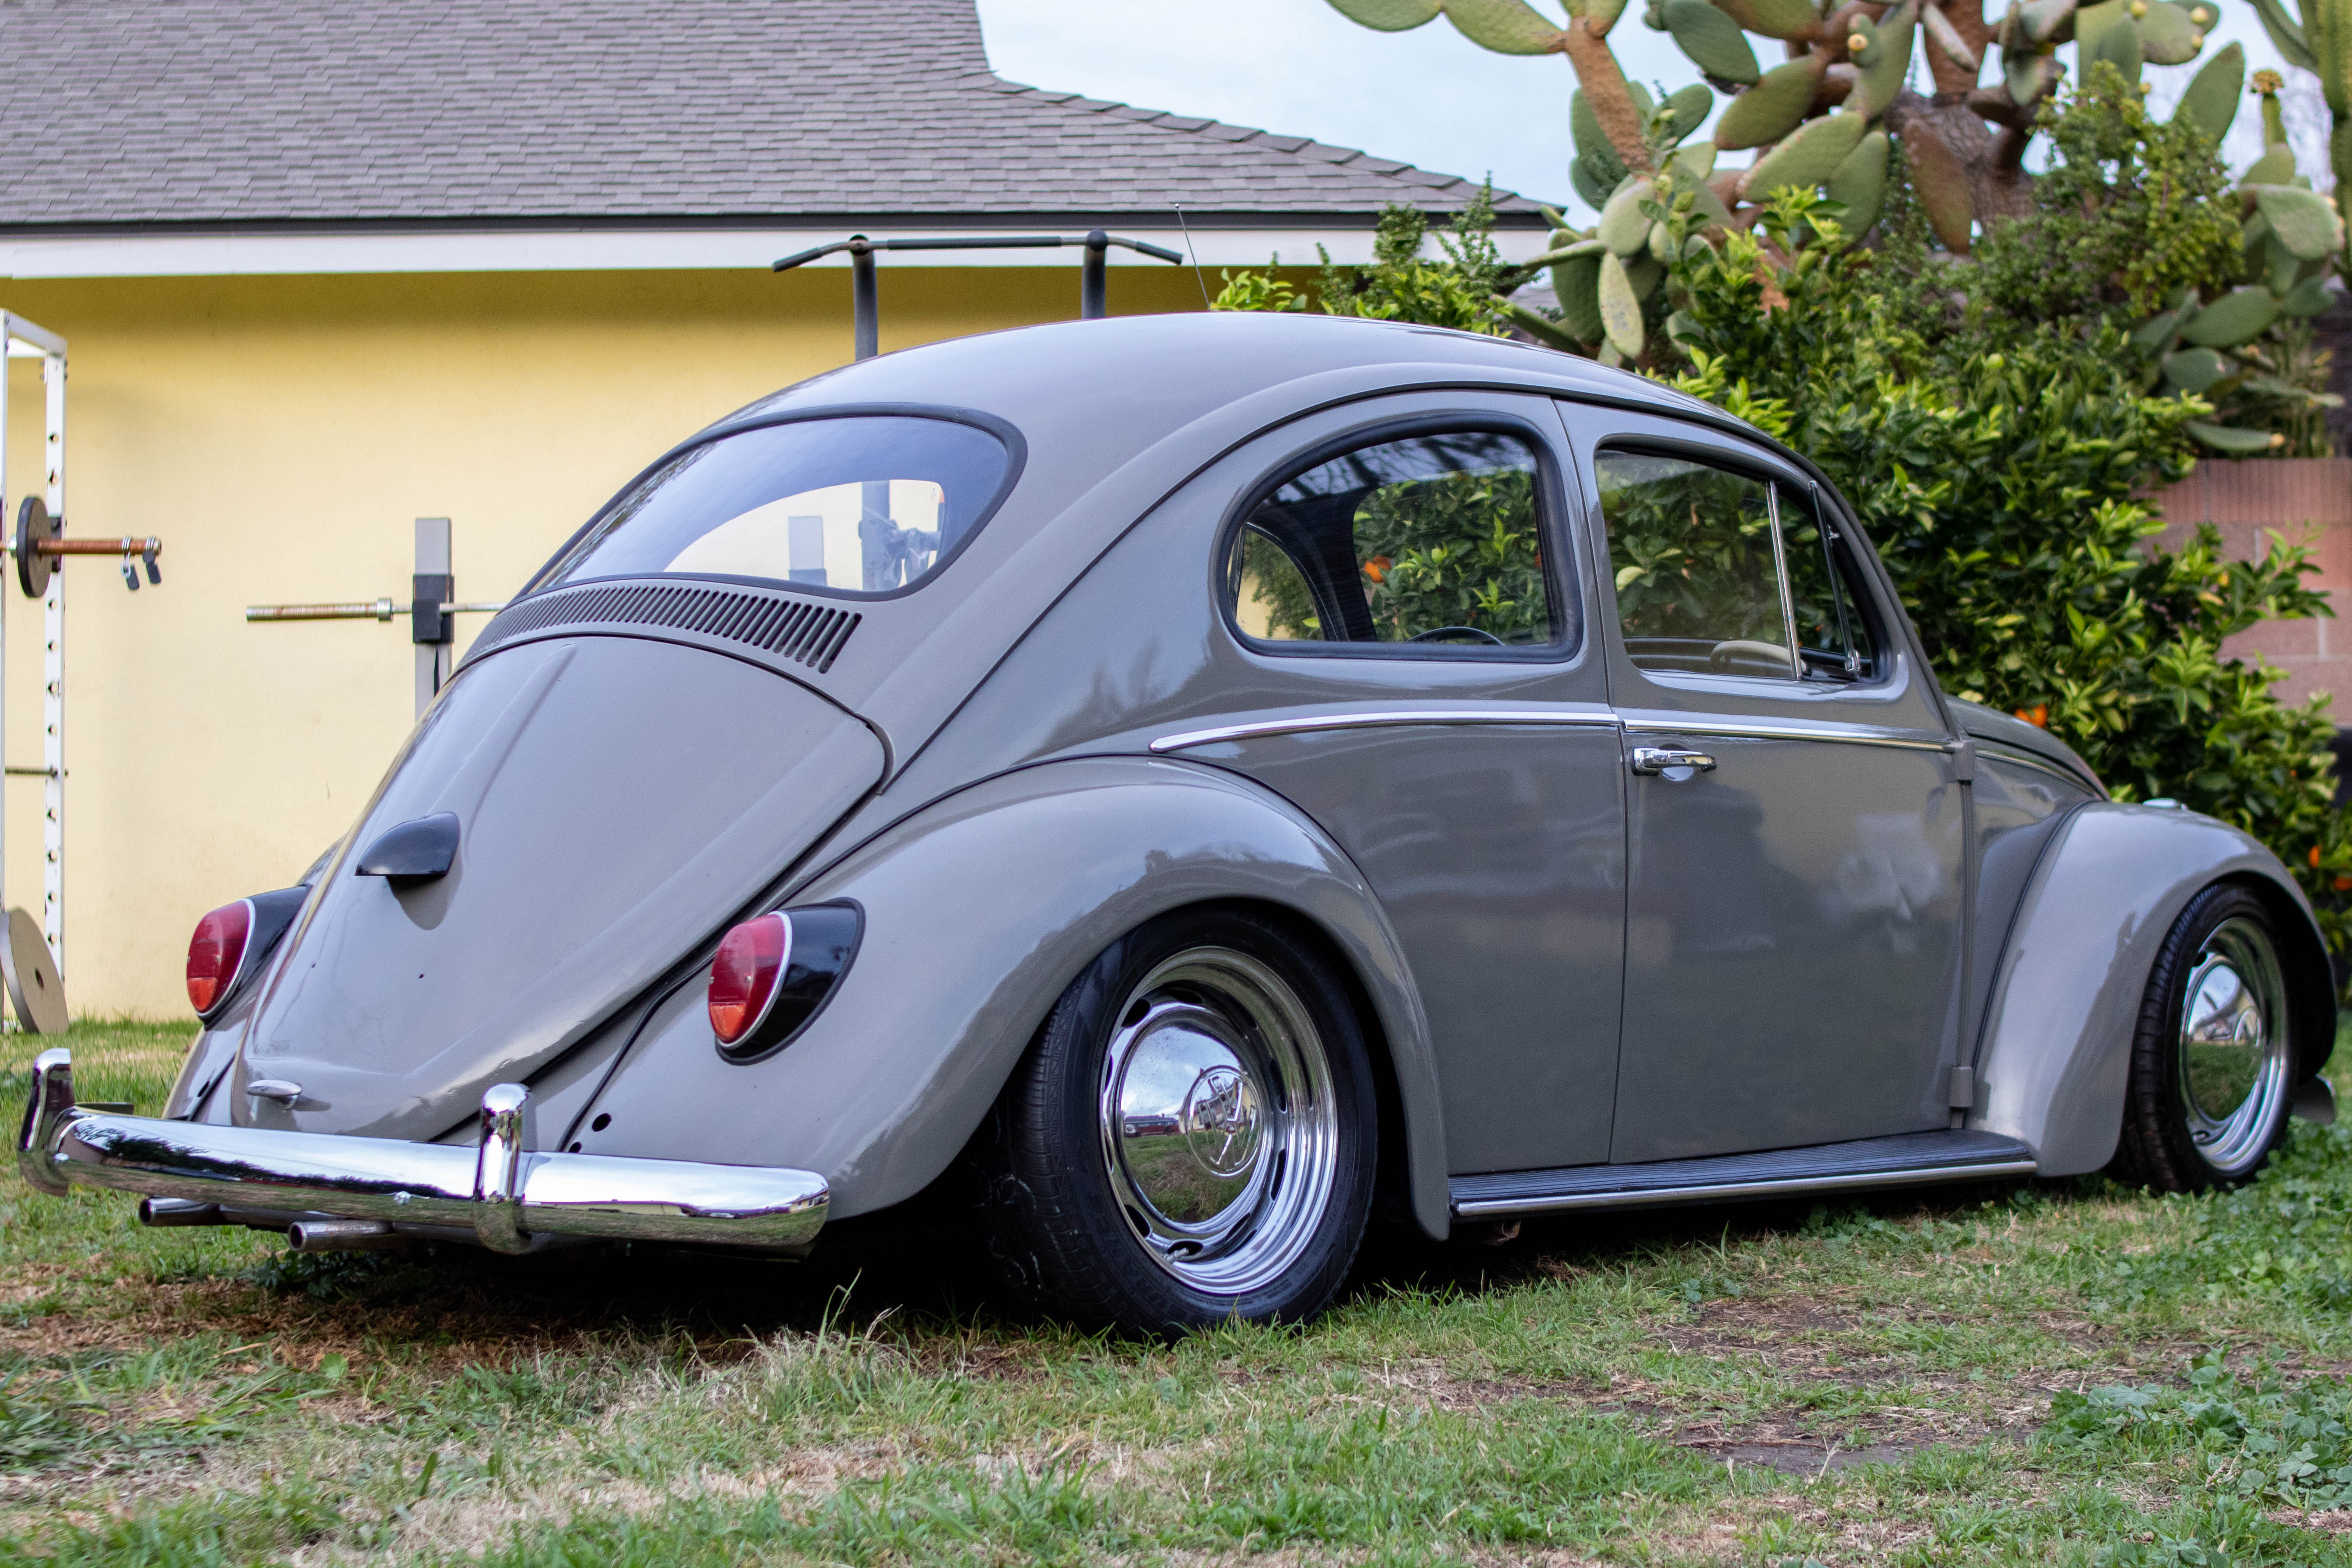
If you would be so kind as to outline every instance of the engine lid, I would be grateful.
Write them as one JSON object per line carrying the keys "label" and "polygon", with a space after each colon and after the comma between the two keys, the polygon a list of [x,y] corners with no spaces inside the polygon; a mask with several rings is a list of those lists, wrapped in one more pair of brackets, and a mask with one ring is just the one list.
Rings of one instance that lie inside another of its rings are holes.
{"label": "engine lid", "polygon": [[[431,1138],[468,1116],[489,1084],[527,1079],[724,926],[881,780],[886,753],[867,725],[793,681],[728,657],[649,639],[586,637],[523,644],[466,665],[421,724],[296,928],[247,1032],[232,1115],[242,1123],[416,1139]],[[393,828],[446,814],[457,818],[457,847],[441,875],[362,875],[359,860]],[[256,1079],[300,1086],[288,1104],[244,1093]]]}

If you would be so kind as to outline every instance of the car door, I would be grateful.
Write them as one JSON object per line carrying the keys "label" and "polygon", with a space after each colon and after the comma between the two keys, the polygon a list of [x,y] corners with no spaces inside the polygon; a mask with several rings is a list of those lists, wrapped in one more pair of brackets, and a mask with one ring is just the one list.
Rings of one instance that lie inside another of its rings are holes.
{"label": "car door", "polygon": [[1942,1127],[1959,989],[1968,803],[1940,702],[1868,560],[1804,477],[1763,449],[1675,421],[1562,405],[1591,490],[1591,546],[1611,584],[1598,619],[1627,767],[1628,926],[1621,1058],[1611,1160],[1636,1162],[1815,1144]]}
{"label": "car door", "polygon": [[1250,693],[1251,709],[1180,754],[1241,771],[1283,795],[1328,830],[1362,870],[1397,932],[1424,1009],[1441,1077],[1449,1168],[1458,1174],[1605,1160],[1615,1096],[1623,901],[1622,768],[1601,662],[1589,630],[1589,566],[1566,523],[1574,482],[1547,398],[1458,393],[1382,400],[1318,417],[1265,442],[1219,536],[1220,588],[1234,669],[1228,689]]}

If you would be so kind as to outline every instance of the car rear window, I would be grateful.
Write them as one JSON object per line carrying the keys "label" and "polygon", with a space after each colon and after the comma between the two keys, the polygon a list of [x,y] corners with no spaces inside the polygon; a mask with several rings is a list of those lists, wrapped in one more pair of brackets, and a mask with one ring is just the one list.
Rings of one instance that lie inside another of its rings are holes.
{"label": "car rear window", "polygon": [[984,521],[1003,489],[1013,462],[1004,443],[986,429],[938,417],[860,416],[803,420],[747,429],[695,446],[667,459],[625,491],[549,572],[546,583],[655,574],[771,580],[829,592],[869,595],[912,587],[937,571]]}

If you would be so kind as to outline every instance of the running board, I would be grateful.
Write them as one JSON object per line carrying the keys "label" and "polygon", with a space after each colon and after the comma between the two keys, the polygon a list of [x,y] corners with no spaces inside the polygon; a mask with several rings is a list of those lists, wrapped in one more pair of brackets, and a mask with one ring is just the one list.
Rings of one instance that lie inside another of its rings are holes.
{"label": "running board", "polygon": [[1452,1177],[1449,1185],[1454,1215],[1467,1219],[1553,1212],[1761,1198],[1822,1191],[2032,1175],[2037,1165],[2027,1145],[2004,1136],[1976,1131],[1936,1131],[1802,1148],[1643,1163],[1595,1165]]}

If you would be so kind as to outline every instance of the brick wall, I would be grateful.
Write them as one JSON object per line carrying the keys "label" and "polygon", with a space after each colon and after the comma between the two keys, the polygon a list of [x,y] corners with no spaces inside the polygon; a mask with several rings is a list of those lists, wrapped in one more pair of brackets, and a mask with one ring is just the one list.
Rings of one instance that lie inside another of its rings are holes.
{"label": "brick wall", "polygon": [[2258,654],[2287,672],[2274,690],[2290,704],[2319,692],[2332,693],[2338,724],[2352,724],[2352,458],[2301,459],[2207,460],[2192,475],[2153,498],[2167,522],[2162,542],[2178,547],[2200,521],[2215,524],[2231,558],[2247,559],[2263,552],[2269,533],[2312,544],[2321,573],[2305,583],[2331,593],[2338,618],[2266,623],[2227,641],[2224,653],[2247,658]]}

